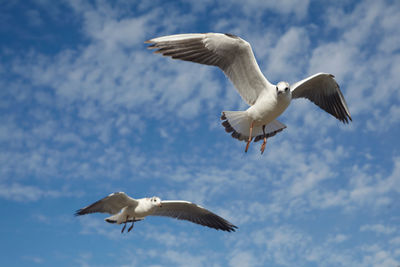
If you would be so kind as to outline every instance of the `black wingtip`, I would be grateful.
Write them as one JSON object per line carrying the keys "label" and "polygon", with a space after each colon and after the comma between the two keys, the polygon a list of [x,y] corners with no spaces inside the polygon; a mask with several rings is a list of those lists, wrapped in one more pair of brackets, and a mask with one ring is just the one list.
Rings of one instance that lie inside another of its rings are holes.
{"label": "black wingtip", "polygon": [[232,225],[225,231],[232,232],[236,232],[236,229],[238,229],[238,227],[234,225]]}
{"label": "black wingtip", "polygon": [[341,122],[345,124],[350,124],[348,123],[352,122],[352,120],[351,116],[347,114],[348,115],[342,118],[338,118]]}
{"label": "black wingtip", "polygon": [[[352,123],[352,118],[349,112],[348,111],[347,116],[348,120],[350,120]],[[349,123],[350,122],[348,122],[348,123]]]}
{"label": "black wingtip", "polygon": [[77,210],[74,214],[74,216],[78,216],[86,214],[84,212],[83,214],[83,209],[81,209]]}
{"label": "black wingtip", "polygon": [[224,113],[222,113],[221,120],[223,120],[221,124],[225,129],[226,132],[231,134],[232,137],[239,140],[239,141],[243,141],[247,139],[247,137],[243,135],[238,132],[231,126]]}

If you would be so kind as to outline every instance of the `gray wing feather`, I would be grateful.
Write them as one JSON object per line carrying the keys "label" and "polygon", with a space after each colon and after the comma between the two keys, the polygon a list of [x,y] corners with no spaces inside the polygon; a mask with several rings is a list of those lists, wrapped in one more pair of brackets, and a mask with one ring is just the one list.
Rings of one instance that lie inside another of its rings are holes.
{"label": "gray wing feather", "polygon": [[134,199],[130,197],[123,192],[117,192],[113,193],[106,197],[84,208],[77,210],[75,214],[76,216],[81,215],[98,212],[102,213],[117,214],[123,207],[130,206],[136,206],[138,202]]}
{"label": "gray wing feather", "polygon": [[303,97],[308,99],[317,105],[321,108],[335,117],[344,123],[347,123],[352,120],[350,113],[348,109],[347,104],[341,91],[333,75],[325,73],[318,73],[296,83],[291,86],[292,98],[299,98]]}
{"label": "gray wing feather", "polygon": [[249,43],[239,37],[230,34],[212,33],[204,34],[180,34],[154,38],[145,42],[151,44],[148,48],[153,49],[157,49],[154,53],[160,53],[171,58],[194,62],[202,64],[216,66],[222,69],[235,86],[242,98],[250,105],[254,104],[262,90],[274,88],[262,73],[256,61],[251,47]]}
{"label": "gray wing feather", "polygon": [[157,207],[151,215],[156,216],[165,216],[175,218],[181,220],[186,220],[198,224],[219,230],[227,231],[229,232],[234,231],[237,227],[221,217],[202,207],[190,202],[184,201],[173,201],[162,201],[162,207]]}

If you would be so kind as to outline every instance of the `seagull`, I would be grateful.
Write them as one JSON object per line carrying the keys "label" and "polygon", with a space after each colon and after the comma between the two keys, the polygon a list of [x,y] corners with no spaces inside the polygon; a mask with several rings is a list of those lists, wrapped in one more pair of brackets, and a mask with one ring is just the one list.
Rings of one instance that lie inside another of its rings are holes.
{"label": "seagull", "polygon": [[126,227],[126,224],[130,222],[132,223],[127,232],[131,231],[135,222],[143,220],[147,216],[165,216],[175,218],[181,220],[186,220],[198,224],[219,230],[231,232],[235,230],[237,227],[219,216],[204,208],[191,202],[179,200],[167,200],[161,201],[161,199],[156,197],[136,199],[129,197],[125,192],[117,192],[111,194],[104,198],[84,208],[77,210],[75,214],[77,216],[92,213],[108,213],[112,215],[104,220],[109,223],[124,224],[121,233],[123,233]]}
{"label": "seagull", "polygon": [[221,116],[222,124],[227,132],[240,141],[248,141],[244,152],[247,152],[251,141],[257,142],[262,139],[261,154],[263,153],[268,139],[287,127],[275,118],[282,114],[290,104],[292,99],[301,98],[306,98],[344,123],[347,123],[352,120],[346,102],[340,89],[332,74],[324,73],[318,73],[295,83],[290,86],[288,82],[282,81],[274,85],[263,75],[257,63],[250,44],[241,38],[233,34],[211,33],[194,33],[192,34],[178,34],[160,37],[146,41],[149,49],[158,49],[154,52],[176,59],[219,67],[231,81],[243,99],[250,107],[244,111],[223,111]]}

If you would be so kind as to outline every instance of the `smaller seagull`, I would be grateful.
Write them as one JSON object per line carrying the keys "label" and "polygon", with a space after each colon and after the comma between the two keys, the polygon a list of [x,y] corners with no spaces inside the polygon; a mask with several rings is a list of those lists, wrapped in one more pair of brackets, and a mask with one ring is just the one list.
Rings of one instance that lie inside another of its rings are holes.
{"label": "smaller seagull", "polygon": [[120,233],[123,233],[128,222],[132,223],[128,230],[129,233],[133,227],[135,222],[143,220],[147,216],[165,216],[188,221],[215,229],[229,232],[234,231],[237,227],[226,220],[204,208],[191,202],[179,200],[171,200],[161,201],[161,199],[157,197],[135,199],[130,197],[123,192],[116,192],[84,208],[77,210],[75,214],[76,216],[99,212],[100,213],[108,213],[113,215],[105,219],[106,222],[120,224],[125,223]]}
{"label": "smaller seagull", "polygon": [[243,99],[250,107],[243,111],[223,111],[221,119],[226,132],[231,133],[232,137],[242,141],[247,141],[245,152],[247,152],[251,141],[257,142],[262,139],[261,155],[265,149],[267,138],[272,137],[287,127],[276,119],[286,110],[292,99],[301,98],[306,98],[342,122],[347,123],[352,120],[345,100],[333,75],[326,73],[317,73],[291,85],[287,82],[283,81],[273,84],[263,75],[257,63],[250,44],[239,37],[232,34],[210,33],[194,33],[192,34],[179,34],[154,38],[147,41],[149,49],[156,49],[155,52],[171,58],[219,67],[231,81]]}

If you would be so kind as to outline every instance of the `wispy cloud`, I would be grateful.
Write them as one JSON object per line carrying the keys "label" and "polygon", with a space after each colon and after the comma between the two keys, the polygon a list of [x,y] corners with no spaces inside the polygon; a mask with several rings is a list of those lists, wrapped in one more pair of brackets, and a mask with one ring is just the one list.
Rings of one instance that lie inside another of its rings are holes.
{"label": "wispy cloud", "polygon": [[48,197],[49,198],[56,198],[63,197],[76,196],[80,193],[73,193],[66,190],[59,191],[57,190],[45,190],[39,187],[20,184],[16,183],[8,184],[0,184],[0,197],[10,200],[21,202],[25,202],[36,201],[42,198]]}
{"label": "wispy cloud", "polygon": [[370,225],[366,224],[368,225],[363,225],[359,228],[361,232],[368,231],[374,232],[378,234],[392,234],[396,232],[397,231],[396,227],[390,226],[386,226],[382,224],[378,224]]}

